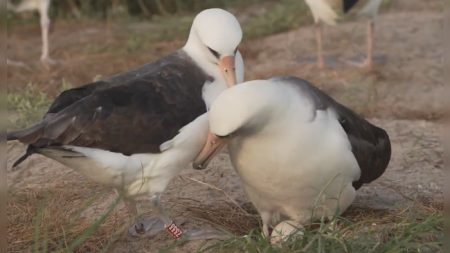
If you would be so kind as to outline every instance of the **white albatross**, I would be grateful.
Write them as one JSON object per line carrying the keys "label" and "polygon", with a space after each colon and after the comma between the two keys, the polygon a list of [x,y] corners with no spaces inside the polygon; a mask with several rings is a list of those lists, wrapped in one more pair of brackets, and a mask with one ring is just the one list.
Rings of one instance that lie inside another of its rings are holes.
{"label": "white albatross", "polygon": [[[158,213],[158,219],[138,220],[129,232],[135,235],[152,236],[166,227],[177,237],[181,235],[180,230],[163,211],[160,205],[160,197],[171,180],[198,155],[205,143],[208,132],[208,124],[205,112],[214,99],[227,87],[243,81],[243,60],[237,48],[242,38],[242,31],[239,23],[231,13],[220,9],[209,9],[201,12],[194,19],[187,42],[183,48],[154,62],[146,64],[136,69],[107,78],[103,80],[65,91],[57,97],[42,120],[29,128],[8,132],[6,140],[17,140],[28,145],[27,153],[15,162],[14,167],[35,153],[49,157],[79,172],[91,180],[117,189],[125,194],[125,201],[132,215],[138,216],[135,201],[136,197],[145,197],[154,204]],[[191,239],[201,234],[188,231],[184,234]]]}
{"label": "white albatross", "polygon": [[356,11],[358,16],[365,17],[368,19],[367,24],[367,46],[366,59],[362,65],[368,67],[369,69],[373,68],[373,58],[374,36],[374,23],[381,4],[383,0],[305,0],[313,15],[316,26],[317,60],[320,68],[325,68],[325,63],[323,55],[323,32],[321,22],[330,25],[335,25],[339,17],[353,9],[357,9]]}
{"label": "white albatross", "polygon": [[310,222],[312,218],[329,217],[340,214],[348,208],[355,198],[355,190],[381,176],[389,163],[391,152],[389,137],[384,130],[373,125],[307,82],[294,77],[279,77],[274,79],[245,82],[223,92],[216,100],[209,111],[210,133],[208,142],[194,162],[194,169],[204,169],[211,157],[227,142],[233,166],[239,174],[248,197],[257,209],[262,218],[264,235],[269,237],[269,227],[282,219],[291,220],[300,226]]}

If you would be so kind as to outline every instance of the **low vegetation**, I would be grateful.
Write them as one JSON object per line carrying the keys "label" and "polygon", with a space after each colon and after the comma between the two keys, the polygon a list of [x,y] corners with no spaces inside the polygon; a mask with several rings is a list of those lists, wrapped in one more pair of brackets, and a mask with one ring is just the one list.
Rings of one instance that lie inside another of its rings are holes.
{"label": "low vegetation", "polygon": [[242,252],[257,253],[261,252],[274,253],[314,252],[325,253],[332,252],[336,253],[357,252],[380,253],[393,252],[442,252],[444,222],[443,213],[432,207],[427,207],[417,204],[404,209],[388,211],[366,210],[352,210],[343,217],[339,217],[330,222],[319,222],[305,228],[303,236],[292,236],[286,241],[277,245],[272,245],[261,235],[260,231],[253,231],[247,236],[234,238],[203,248],[200,252]]}
{"label": "low vegetation", "polygon": [[[34,84],[31,82],[26,85],[26,87],[18,92],[11,92],[6,94],[6,108],[8,112],[9,120],[10,125],[15,127],[13,128],[22,128],[27,126],[40,120],[45,113],[52,102],[52,98],[46,93],[42,91]],[[63,79],[60,86],[60,92],[61,92],[72,87],[72,85]]]}
{"label": "low vegetation", "polygon": [[16,128],[24,127],[30,124],[39,120],[48,108],[51,102],[51,101],[47,94],[37,89],[37,88],[34,84],[30,82],[21,92],[12,93],[8,93],[6,97],[7,110],[9,114],[10,123]]}
{"label": "low vegetation", "polygon": [[[209,216],[210,211],[204,208],[197,210],[197,215],[214,224],[218,222],[216,217],[226,217],[222,222],[222,226],[235,231],[230,239],[213,242],[206,242],[197,248],[198,253],[214,252],[283,253],[318,253],[329,253],[366,252],[375,253],[424,252],[435,253],[442,252],[444,231],[444,218],[441,206],[416,202],[405,208],[388,210],[378,210],[353,207],[345,213],[343,217],[338,217],[331,221],[319,221],[303,228],[304,236],[291,236],[283,243],[272,245],[262,234],[258,227],[258,215],[234,215],[229,209],[215,210],[214,216]],[[106,192],[96,194],[87,199],[80,194],[85,191],[77,192],[54,189],[54,191],[34,193],[25,190],[11,194],[15,201],[9,205],[9,218],[11,223],[26,218],[28,222],[22,222],[14,226],[14,231],[10,230],[10,234],[21,233],[25,241],[16,242],[15,248],[32,249],[32,253],[63,252],[105,252],[114,247],[114,241],[126,235],[127,215],[119,211],[120,196],[111,199]],[[92,214],[90,208],[94,203],[105,197],[110,199],[109,204],[102,208],[103,212],[91,218],[93,222],[87,222],[86,215]],[[181,239],[160,250],[160,252],[178,252],[176,248],[184,243]]]}

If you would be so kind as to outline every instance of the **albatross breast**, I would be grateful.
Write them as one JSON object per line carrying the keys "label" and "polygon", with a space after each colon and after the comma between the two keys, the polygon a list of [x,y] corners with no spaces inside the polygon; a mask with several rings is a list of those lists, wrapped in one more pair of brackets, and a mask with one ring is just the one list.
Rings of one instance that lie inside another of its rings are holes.
{"label": "albatross breast", "polygon": [[[353,154],[351,145],[344,130],[337,120],[336,112],[331,108],[318,109],[314,103],[314,98],[302,95],[302,90],[288,83],[274,81],[268,85],[278,86],[282,85],[287,86],[279,95],[284,99],[276,101],[282,109],[272,114],[271,122],[267,122],[253,135],[249,134],[239,138],[232,139],[229,145],[230,155],[233,164],[244,183],[245,190],[257,209],[270,211],[304,221],[311,217],[311,211],[318,202],[318,196],[322,195],[324,205],[328,210],[321,212],[316,212],[318,216],[333,213],[338,204],[352,202],[354,195],[354,190],[350,189],[345,185],[359,179],[361,173],[358,163]],[[330,201],[342,197],[340,202]],[[347,196],[339,196],[342,192]]]}

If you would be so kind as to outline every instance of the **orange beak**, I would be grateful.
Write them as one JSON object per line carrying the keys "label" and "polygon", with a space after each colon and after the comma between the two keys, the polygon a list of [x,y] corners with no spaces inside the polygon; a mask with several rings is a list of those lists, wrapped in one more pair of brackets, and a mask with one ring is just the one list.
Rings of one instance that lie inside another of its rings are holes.
{"label": "orange beak", "polygon": [[236,81],[235,62],[235,57],[233,56],[226,56],[220,59],[218,64],[221,71],[225,79],[227,86],[230,87],[236,85]]}
{"label": "orange beak", "polygon": [[[202,150],[199,154],[195,159],[193,163],[193,168],[199,170],[205,169],[214,156],[225,146],[226,142],[225,138],[220,138],[212,133],[208,133],[208,135],[206,143]],[[230,87],[236,85],[235,56],[225,56],[219,60],[218,65],[225,79],[227,86]]]}
{"label": "orange beak", "polygon": [[225,138],[220,138],[217,136],[209,132],[208,137],[206,143],[202,150],[196,158],[193,163],[193,168],[197,170],[202,170],[206,168],[214,156],[224,147],[227,142]]}

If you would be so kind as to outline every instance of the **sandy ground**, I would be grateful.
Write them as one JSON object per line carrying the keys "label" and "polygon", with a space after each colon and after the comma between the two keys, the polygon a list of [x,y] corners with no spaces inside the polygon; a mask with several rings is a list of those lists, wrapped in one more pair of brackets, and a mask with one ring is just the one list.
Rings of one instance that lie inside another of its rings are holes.
{"label": "sandy ground", "polygon": [[[375,182],[362,188],[353,206],[369,209],[392,209],[407,205],[415,200],[434,202],[442,202],[443,175],[443,150],[440,135],[444,128],[440,120],[444,113],[445,89],[442,66],[443,45],[441,40],[442,28],[442,17],[438,1],[423,1],[399,0],[391,9],[380,16],[376,30],[376,57],[378,64],[375,72],[368,72],[352,65],[347,62],[360,58],[364,51],[365,27],[362,21],[348,21],[336,27],[326,27],[325,32],[325,51],[330,68],[321,71],[311,64],[315,54],[314,31],[312,26],[272,36],[256,41],[247,41],[242,49],[246,58],[247,79],[263,78],[284,74],[296,75],[311,81],[343,103],[369,118],[374,123],[386,129],[391,137],[393,149],[392,160],[385,174]],[[54,42],[51,55],[62,63],[48,70],[40,66],[37,61],[39,54],[39,30],[36,26],[15,27],[11,33],[10,58],[27,61],[29,69],[13,68],[9,71],[9,90],[17,91],[31,79],[43,90],[53,94],[63,78],[75,86],[91,80],[98,75],[107,75],[156,58],[181,45],[182,41],[155,44],[145,48],[146,53],[129,51],[112,54],[110,49],[125,43],[128,32],[119,34],[121,27],[90,23],[74,24],[56,22],[51,36]],[[49,206],[48,208],[61,209],[65,218],[89,196],[98,195],[90,207],[82,213],[79,219],[85,222],[92,222],[114,199],[114,192],[91,183],[75,172],[43,157],[35,156],[23,164],[21,170],[8,173],[10,192],[15,193],[9,202],[9,252],[27,252],[27,234],[32,229],[33,215],[36,211],[37,199],[42,199],[47,193],[66,204]],[[241,189],[239,180],[232,169],[226,153],[222,153],[213,162],[208,170],[198,172],[187,167],[171,185],[162,200],[172,216],[185,221],[184,227],[223,227],[241,235],[258,224],[258,220]],[[119,232],[119,238],[114,244],[112,252],[155,252],[174,243],[167,234],[162,234],[153,239],[136,239]],[[116,229],[128,220],[122,204],[109,220],[108,224]],[[17,143],[9,143],[8,148],[8,159],[11,163],[25,148]],[[203,242],[190,242],[177,248],[177,252],[188,252]],[[127,31],[133,31],[144,28],[133,25]],[[142,212],[150,210],[143,205]]]}

